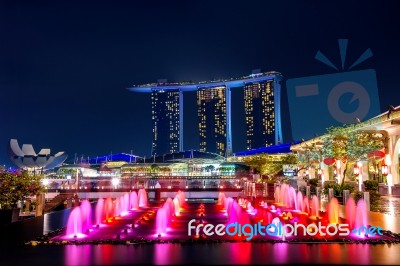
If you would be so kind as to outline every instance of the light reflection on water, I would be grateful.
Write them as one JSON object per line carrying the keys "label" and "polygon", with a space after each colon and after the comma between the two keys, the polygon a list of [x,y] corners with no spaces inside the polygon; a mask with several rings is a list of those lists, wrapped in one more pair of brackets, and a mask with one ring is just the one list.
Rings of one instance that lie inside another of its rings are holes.
{"label": "light reflection on water", "polygon": [[[189,263],[204,264],[252,264],[256,263],[271,264],[290,264],[295,263],[310,264],[314,263],[335,264],[398,264],[400,260],[399,245],[376,245],[376,246],[365,244],[284,244],[228,243],[218,244],[207,243],[209,244],[186,245],[176,244],[164,244],[132,246],[122,245],[72,245],[61,247],[64,248],[64,262],[60,262],[69,265],[99,265],[148,263],[155,264],[185,264]],[[49,248],[60,248],[54,246]]]}

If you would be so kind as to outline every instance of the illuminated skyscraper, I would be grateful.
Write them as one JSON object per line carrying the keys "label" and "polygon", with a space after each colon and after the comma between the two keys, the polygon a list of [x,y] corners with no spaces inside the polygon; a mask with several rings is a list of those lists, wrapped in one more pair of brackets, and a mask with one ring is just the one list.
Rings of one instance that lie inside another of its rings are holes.
{"label": "illuminated skyscraper", "polygon": [[154,90],[151,91],[152,109],[153,135],[152,151],[152,155],[159,155],[169,153],[177,152],[181,150],[181,143],[182,139],[181,134],[181,129],[182,125],[181,121],[182,117],[180,108],[182,108],[183,100],[181,93],[178,89],[174,90]]}
{"label": "illuminated skyscraper", "polygon": [[232,156],[231,107],[231,89],[244,87],[247,133],[247,148],[252,149],[282,142],[280,106],[280,84],[282,77],[280,73],[274,71],[262,73],[254,70],[251,75],[234,79],[200,82],[169,83],[165,80],[158,80],[158,82],[134,86],[128,89],[134,92],[152,93],[152,110],[153,132],[152,154],[157,155],[179,151],[183,151],[183,92],[197,91],[197,106],[198,110],[200,151],[213,152],[225,156]]}
{"label": "illuminated skyscraper", "polygon": [[227,145],[227,96],[226,98],[227,91],[226,86],[217,86],[215,87],[199,88],[197,91],[197,101],[199,125],[199,129],[200,151],[204,151],[216,153],[225,156]]}
{"label": "illuminated skyscraper", "polygon": [[273,79],[271,80],[263,80],[255,82],[246,82],[244,88],[244,98],[246,122],[246,145],[248,150],[277,144],[282,141],[280,114],[280,80]]}

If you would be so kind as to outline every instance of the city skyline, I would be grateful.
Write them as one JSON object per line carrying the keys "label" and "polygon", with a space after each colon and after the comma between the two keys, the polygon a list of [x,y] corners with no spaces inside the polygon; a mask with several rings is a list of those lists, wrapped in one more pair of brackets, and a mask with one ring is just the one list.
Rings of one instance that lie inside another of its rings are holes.
{"label": "city skyline", "polygon": [[[233,149],[233,143],[243,141],[232,133],[232,121],[242,125],[246,124],[246,142],[252,141],[253,146],[247,144],[247,149],[253,149],[282,143],[281,100],[281,88],[282,74],[276,71],[262,72],[257,68],[250,75],[219,80],[196,82],[170,82],[166,79],[161,79],[156,82],[136,85],[127,89],[135,93],[151,93],[153,135],[152,156],[157,155],[176,152],[184,150],[183,142],[184,128],[184,105],[193,106],[194,102],[184,102],[182,94],[195,91],[197,104],[198,140],[199,151],[215,153],[227,157],[235,153]],[[232,102],[238,103],[236,108],[244,111],[246,118],[232,116]],[[238,90],[242,94],[232,98],[231,89]],[[192,146],[186,149],[197,149]],[[249,124],[250,120],[255,122]],[[255,123],[259,123],[258,127]]]}
{"label": "city skyline", "polygon": [[[252,69],[275,70],[281,72],[285,80],[299,77],[341,73],[313,59],[319,50],[336,65],[341,61],[336,40],[343,38],[350,40],[345,65],[346,70],[368,47],[373,53],[373,57],[354,68],[354,70],[375,69],[381,109],[386,112],[388,105],[398,106],[400,97],[395,74],[400,70],[398,65],[400,37],[396,27],[399,23],[394,2],[381,3],[373,1],[360,4],[356,2],[330,3],[265,2],[241,3],[222,2],[214,3],[188,3],[183,1],[153,2],[124,2],[118,3],[81,1],[79,5],[62,1],[31,4],[21,1],[1,2],[0,4],[0,89],[2,93],[0,100],[0,118],[3,125],[0,134],[0,163],[10,164],[6,151],[9,140],[14,138],[26,143],[65,151],[69,156],[68,161],[73,161],[75,153],[86,158],[121,152],[150,156],[152,148],[151,98],[147,95],[131,93],[125,89],[133,84],[141,84],[161,78],[167,78],[172,81],[192,80],[196,81],[243,76],[250,73]],[[197,134],[197,108],[194,103],[185,110],[183,148],[199,149]],[[291,131],[286,89],[282,87],[282,131],[284,142],[297,140],[288,136]],[[232,145],[233,152],[246,150],[246,126],[232,120],[232,134],[237,136]],[[242,121],[246,118],[241,103],[232,101],[232,115]],[[184,94],[184,102],[195,102],[197,97],[193,91]],[[232,99],[243,98],[243,91],[232,89]],[[267,17],[265,10],[282,10],[282,12],[270,12]],[[226,14],[225,19],[221,19],[221,14]],[[197,19],[204,16],[209,19]]]}

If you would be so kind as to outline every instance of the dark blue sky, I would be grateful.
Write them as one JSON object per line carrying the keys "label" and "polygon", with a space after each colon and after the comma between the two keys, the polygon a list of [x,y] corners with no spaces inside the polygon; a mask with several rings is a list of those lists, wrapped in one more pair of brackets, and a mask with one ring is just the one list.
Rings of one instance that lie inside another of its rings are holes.
{"label": "dark blue sky", "polygon": [[[73,160],[74,154],[92,156],[131,151],[142,156],[150,154],[151,140],[150,95],[127,92],[126,88],[134,84],[153,82],[163,77],[170,81],[191,80],[197,81],[220,77],[228,78],[246,75],[256,68],[279,71],[287,78],[333,73],[332,69],[315,60],[315,53],[319,49],[337,65],[340,61],[337,38],[349,38],[348,61],[353,62],[369,47],[375,56],[360,65],[357,69],[372,68],[376,70],[382,111],[386,110],[387,104],[400,105],[400,95],[398,86],[400,34],[398,28],[400,21],[395,2],[297,1],[202,1],[0,1],[0,152],[0,162],[9,164],[6,151],[9,138],[17,138],[21,143],[32,143],[37,150],[48,146],[54,151],[65,150]],[[184,149],[199,148],[196,133],[197,122],[194,94],[186,94]],[[235,119],[233,123],[234,151],[244,150],[244,124],[242,107],[237,99],[233,104]],[[290,125],[286,101],[284,97],[283,112],[286,125]],[[289,128],[284,126],[286,141],[291,141]],[[239,98],[240,90],[233,93]]]}

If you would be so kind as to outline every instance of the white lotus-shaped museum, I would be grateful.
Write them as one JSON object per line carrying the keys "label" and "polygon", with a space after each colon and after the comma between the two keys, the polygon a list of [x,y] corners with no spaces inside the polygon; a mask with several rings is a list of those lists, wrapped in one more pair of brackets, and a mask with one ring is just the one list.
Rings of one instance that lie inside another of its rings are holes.
{"label": "white lotus-shaped museum", "polygon": [[67,154],[63,152],[59,152],[55,154],[50,154],[50,149],[46,148],[40,150],[39,154],[36,154],[31,144],[23,144],[21,149],[16,139],[11,139],[9,147],[10,149],[10,158],[13,163],[17,166],[24,169],[51,169],[61,165],[67,158]]}

